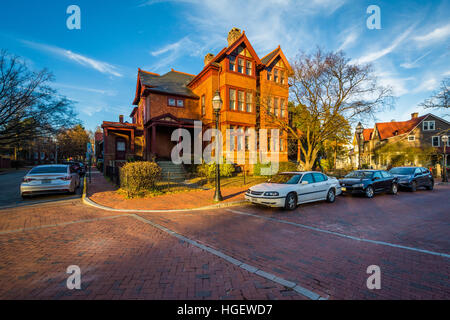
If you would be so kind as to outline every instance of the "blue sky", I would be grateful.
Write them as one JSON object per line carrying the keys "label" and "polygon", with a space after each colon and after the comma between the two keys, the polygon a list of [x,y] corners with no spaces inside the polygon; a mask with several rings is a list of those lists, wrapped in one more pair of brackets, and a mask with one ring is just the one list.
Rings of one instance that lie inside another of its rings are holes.
{"label": "blue sky", "polygon": [[[100,1],[72,0],[9,1],[1,0],[0,21],[0,47],[20,56],[34,69],[49,68],[55,75],[54,87],[74,102],[79,117],[87,128],[92,130],[104,120],[116,121],[119,114],[130,115],[138,68],[163,74],[173,68],[184,72],[196,74],[203,68],[203,56],[209,52],[216,53],[225,46],[227,33],[233,27],[243,28],[260,58],[280,45],[288,58],[294,58],[300,50],[308,52],[319,46],[326,50],[344,50],[353,61],[372,63],[381,84],[392,86],[398,99],[394,110],[377,114],[378,121],[407,120],[413,111],[425,112],[417,105],[438,88],[440,80],[450,74],[450,1],[413,1],[287,0],[208,1],[198,0],[154,0]],[[81,9],[81,30],[69,30],[66,26],[67,6],[77,4]],[[378,5],[381,10],[381,30],[369,30],[365,24],[369,15],[365,12],[369,5]]]}

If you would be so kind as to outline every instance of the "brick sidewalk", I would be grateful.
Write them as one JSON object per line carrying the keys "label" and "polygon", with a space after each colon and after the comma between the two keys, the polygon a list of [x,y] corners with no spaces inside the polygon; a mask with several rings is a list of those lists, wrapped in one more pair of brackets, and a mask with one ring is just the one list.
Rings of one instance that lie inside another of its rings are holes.
{"label": "brick sidewalk", "polygon": [[[115,209],[159,210],[191,209],[208,206],[216,204],[213,200],[214,193],[214,189],[208,190],[197,190],[193,189],[189,191],[152,197],[145,198],[127,199],[116,192],[117,188],[113,184],[106,180],[104,176],[99,171],[93,171],[92,178],[92,182],[88,184],[88,188],[87,195],[90,199],[98,204]],[[224,199],[224,203],[239,201],[243,201],[245,192],[249,186],[243,187],[234,187],[222,188],[222,195]]]}

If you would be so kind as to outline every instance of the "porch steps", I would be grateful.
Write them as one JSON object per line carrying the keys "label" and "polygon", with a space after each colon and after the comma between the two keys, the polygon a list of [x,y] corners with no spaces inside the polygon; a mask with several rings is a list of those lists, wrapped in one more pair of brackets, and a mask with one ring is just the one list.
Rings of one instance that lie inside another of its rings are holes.
{"label": "porch steps", "polygon": [[163,180],[168,180],[176,182],[181,182],[185,180],[186,180],[186,173],[184,168],[182,164],[176,165],[178,164],[175,164],[170,161],[157,161],[157,163],[161,168],[162,169],[161,176]]}

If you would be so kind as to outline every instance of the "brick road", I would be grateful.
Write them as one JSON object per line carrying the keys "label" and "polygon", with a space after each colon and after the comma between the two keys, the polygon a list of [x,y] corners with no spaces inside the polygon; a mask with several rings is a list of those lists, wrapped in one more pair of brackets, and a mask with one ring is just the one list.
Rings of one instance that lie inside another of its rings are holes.
{"label": "brick road", "polygon": [[[154,214],[138,214],[142,217],[225,254],[330,299],[450,299],[450,227],[450,186],[438,186],[434,191],[402,192],[398,196],[378,195],[373,199],[346,196],[338,198],[335,204],[320,203],[303,205],[293,212],[250,206],[236,207],[205,212]],[[33,299],[263,299],[304,299],[304,296],[291,289],[247,271],[211,253],[194,246],[139,220],[134,216],[98,210],[74,201],[61,204],[11,209],[0,211],[0,299],[28,298]],[[65,269],[72,264],[82,267],[82,290],[67,291]],[[380,265],[382,277],[380,290],[369,290],[366,286],[366,268],[370,265]]]}

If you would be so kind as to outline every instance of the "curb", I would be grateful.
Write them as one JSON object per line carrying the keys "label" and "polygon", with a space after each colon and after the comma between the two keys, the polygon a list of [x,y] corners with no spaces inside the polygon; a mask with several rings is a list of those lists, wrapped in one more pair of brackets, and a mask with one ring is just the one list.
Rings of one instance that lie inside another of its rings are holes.
{"label": "curb", "polygon": [[113,208],[101,205],[90,199],[87,195],[87,184],[86,177],[84,177],[84,183],[82,199],[83,203],[90,206],[107,211],[129,213],[166,213],[183,212],[198,211],[216,209],[225,208],[240,205],[246,204],[248,201],[242,200],[231,202],[220,203],[212,205],[195,208],[185,209],[161,209],[155,210],[133,209],[121,209]]}

